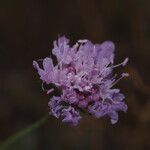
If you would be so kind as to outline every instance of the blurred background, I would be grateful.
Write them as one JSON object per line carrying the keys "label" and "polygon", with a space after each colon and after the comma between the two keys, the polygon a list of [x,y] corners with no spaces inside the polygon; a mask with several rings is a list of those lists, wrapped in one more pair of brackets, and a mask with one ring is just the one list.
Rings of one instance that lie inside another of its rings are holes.
{"label": "blurred background", "polygon": [[56,119],[50,116],[47,122],[42,126],[29,134],[10,147],[11,150],[84,150],[149,150],[150,148],[150,60],[150,0],[127,0],[123,1],[119,0],[39,0],[35,1],[31,0],[0,0],[0,141],[3,141],[13,134],[23,129],[48,114],[48,108],[47,104],[49,100],[49,96],[42,91],[40,79],[32,65],[32,61],[50,55],[54,40],[59,36],[64,35],[70,39],[71,43],[75,43],[79,39],[88,39],[95,43],[100,43],[106,40],[112,40],[116,45],[116,55],[115,62],[118,63],[128,56],[130,60],[128,66],[119,71],[125,70],[130,73],[130,77],[123,80],[117,85],[126,96],[126,102],[128,105],[128,112],[125,114],[121,112],[119,114],[120,118],[117,124],[111,125],[108,118],[94,119],[85,115],[77,127],[71,127],[62,123]]}

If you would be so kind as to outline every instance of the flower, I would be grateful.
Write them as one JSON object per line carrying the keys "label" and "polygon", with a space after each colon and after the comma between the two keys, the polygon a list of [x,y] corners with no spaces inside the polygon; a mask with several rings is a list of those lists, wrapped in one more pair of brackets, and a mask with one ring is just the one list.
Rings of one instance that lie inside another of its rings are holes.
{"label": "flower", "polygon": [[[53,96],[49,102],[48,105],[50,109],[50,114],[57,118],[62,119],[62,122],[66,122],[76,126],[81,118],[80,111],[83,111],[90,114],[94,117],[99,118],[105,116],[109,116],[112,124],[116,123],[118,120],[118,111],[127,111],[127,106],[124,101],[125,96],[119,90],[112,87],[121,79],[129,75],[126,73],[122,73],[120,78],[117,79],[117,75],[113,75],[113,69],[120,66],[125,66],[128,61],[128,57],[121,63],[117,65],[114,65],[114,53],[115,47],[112,41],[106,41],[101,44],[94,44],[88,40],[79,40],[76,44],[71,47],[69,45],[69,40],[64,36],[55,41],[54,42],[54,47],[52,50],[52,54],[56,56],[57,60],[57,64],[55,66],[51,57],[46,57],[42,62],[43,67],[41,69],[37,61],[33,61],[33,66],[37,70],[41,80],[47,84],[54,84],[57,88],[61,90],[61,94],[58,96]],[[47,94],[51,93],[55,89],[48,89]]]}

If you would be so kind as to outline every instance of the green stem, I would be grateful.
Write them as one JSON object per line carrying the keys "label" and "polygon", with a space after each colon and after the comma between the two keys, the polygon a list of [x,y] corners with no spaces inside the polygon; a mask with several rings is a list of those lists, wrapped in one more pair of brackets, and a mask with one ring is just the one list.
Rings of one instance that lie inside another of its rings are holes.
{"label": "green stem", "polygon": [[18,132],[10,137],[5,141],[0,144],[0,150],[4,150],[8,149],[11,145],[19,140],[25,136],[32,131],[36,129],[46,122],[47,118],[48,120],[48,115],[44,117],[38,121],[24,129]]}

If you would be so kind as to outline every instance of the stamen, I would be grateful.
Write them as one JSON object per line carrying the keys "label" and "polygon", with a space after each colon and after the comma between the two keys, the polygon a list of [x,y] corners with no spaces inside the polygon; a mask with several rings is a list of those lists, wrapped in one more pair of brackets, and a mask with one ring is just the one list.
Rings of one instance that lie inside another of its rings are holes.
{"label": "stamen", "polygon": [[122,73],[122,77],[128,77],[130,75],[127,73]]}
{"label": "stamen", "polygon": [[43,61],[45,59],[38,59],[38,61]]}
{"label": "stamen", "polygon": [[122,66],[125,66],[127,63],[129,59],[128,57],[123,61]]}
{"label": "stamen", "polygon": [[38,70],[39,68],[39,66],[37,62],[35,61],[33,61],[33,64],[34,68]]}
{"label": "stamen", "polygon": [[123,62],[114,66],[111,67],[114,68],[121,66],[125,66],[127,63],[129,59],[128,60],[128,56]]}
{"label": "stamen", "polygon": [[120,78],[115,81],[111,86],[112,87],[119,82],[122,78],[127,77],[130,75],[127,73],[122,73]]}
{"label": "stamen", "polygon": [[53,88],[49,90],[47,90],[47,94],[49,94],[54,91],[54,88]]}
{"label": "stamen", "polygon": [[78,40],[78,43],[85,43],[89,41],[86,39],[82,39],[84,40]]}
{"label": "stamen", "polygon": [[44,82],[42,82],[42,90],[45,91],[44,86]]}

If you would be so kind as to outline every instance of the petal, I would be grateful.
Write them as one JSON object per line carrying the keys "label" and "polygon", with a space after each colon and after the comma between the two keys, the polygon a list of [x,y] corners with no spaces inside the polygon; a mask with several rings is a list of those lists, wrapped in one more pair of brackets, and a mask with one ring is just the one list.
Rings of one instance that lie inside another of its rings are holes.
{"label": "petal", "polygon": [[38,74],[39,74],[41,79],[44,81],[47,80],[45,78],[46,72],[42,69],[40,68],[38,63],[35,61],[33,61],[33,64],[34,68],[38,70]]}
{"label": "petal", "polygon": [[53,54],[56,55],[56,56],[59,62],[60,61],[63,59],[65,60],[66,53],[68,52],[70,48],[68,44],[69,42],[69,40],[64,36],[61,37],[57,39],[59,40],[55,41],[54,40],[53,46],[54,44],[54,47],[52,51]]}
{"label": "petal", "polygon": [[96,62],[101,63],[101,62],[104,58],[108,60],[108,62],[113,63],[114,59],[114,55],[115,45],[114,46],[113,42],[109,41],[106,41],[104,42],[100,45],[96,45],[97,49],[97,55],[95,59],[96,59]]}
{"label": "petal", "polygon": [[52,59],[48,57],[46,57],[43,61],[43,66],[44,70],[46,70],[48,72],[52,71],[54,66],[53,65]]}

